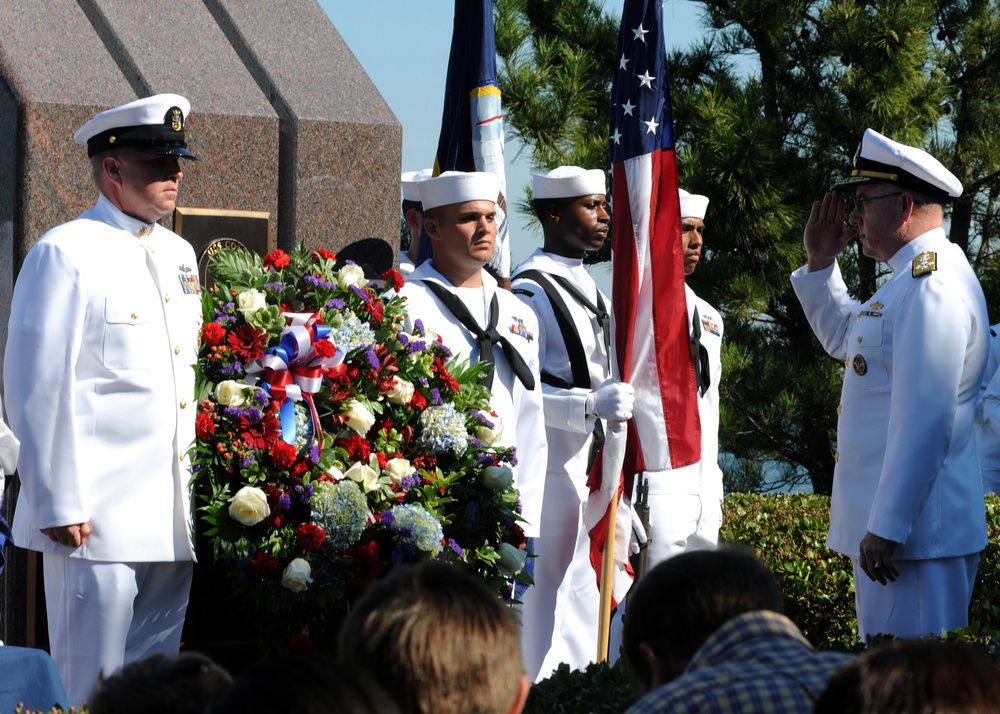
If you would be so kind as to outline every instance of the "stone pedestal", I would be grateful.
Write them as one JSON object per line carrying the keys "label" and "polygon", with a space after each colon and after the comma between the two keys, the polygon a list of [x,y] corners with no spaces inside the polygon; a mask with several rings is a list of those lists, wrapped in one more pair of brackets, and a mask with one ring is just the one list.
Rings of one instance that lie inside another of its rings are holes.
{"label": "stone pedestal", "polygon": [[[168,3],[133,0],[0,0],[0,198],[0,346],[6,344],[8,309],[17,271],[27,251],[45,231],[80,214],[97,200],[84,148],[72,142],[72,133],[97,112],[152,93],[173,92],[189,98],[193,108],[186,128],[189,147],[200,160],[181,164],[184,172],[178,206],[200,209],[269,213],[269,247],[291,248],[299,242],[335,251],[354,240],[374,236],[398,243],[398,193],[402,132],[397,120],[315,0],[174,0]],[[0,638],[11,644],[32,644],[29,564],[23,553],[8,549],[9,565],[0,579]],[[7,490],[3,510],[9,521],[17,489],[16,479]]]}

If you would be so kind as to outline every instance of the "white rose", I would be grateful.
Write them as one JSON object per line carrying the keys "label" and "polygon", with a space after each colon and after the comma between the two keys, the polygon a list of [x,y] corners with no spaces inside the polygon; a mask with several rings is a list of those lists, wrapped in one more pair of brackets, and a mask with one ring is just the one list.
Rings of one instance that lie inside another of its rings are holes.
{"label": "white rose", "polygon": [[218,404],[230,407],[240,407],[244,402],[244,393],[245,385],[233,380],[226,380],[216,384],[215,395],[215,399]]}
{"label": "white rose", "polygon": [[355,400],[350,401],[346,415],[347,419],[347,425],[360,436],[365,436],[375,422],[375,417],[365,405]]}
{"label": "white rose", "polygon": [[402,478],[413,474],[414,470],[409,461],[403,458],[394,458],[387,461],[383,471],[384,474],[388,475],[393,483],[397,484],[401,483]]}
{"label": "white rose", "polygon": [[498,466],[489,466],[484,469],[483,476],[483,483],[489,490],[500,491],[510,488],[513,482],[513,474],[510,468]]}
{"label": "white rose", "polygon": [[300,558],[296,558],[290,562],[283,572],[281,580],[281,585],[290,590],[297,593],[304,592],[313,580],[311,576],[311,567],[307,560]]}
{"label": "white rose", "polygon": [[239,294],[236,300],[238,310],[246,314],[252,313],[264,308],[267,306],[265,294],[254,288],[252,288]]}
{"label": "white rose", "polygon": [[364,270],[358,265],[349,263],[339,269],[337,279],[338,286],[342,288],[346,288],[350,285],[355,285],[358,287],[363,287],[367,285],[368,281],[364,276]]}
{"label": "white rose", "polygon": [[497,565],[503,573],[511,578],[523,569],[527,556],[526,552],[507,542],[502,542],[498,550],[500,557]]}
{"label": "white rose", "polygon": [[488,415],[485,417],[495,425],[491,428],[482,424],[476,428],[475,434],[477,440],[479,440],[483,447],[488,448],[497,442],[501,437],[503,433],[503,422],[498,416]]}
{"label": "white rose", "polygon": [[245,486],[238,490],[236,494],[229,500],[229,514],[233,519],[246,526],[252,526],[258,524],[270,515],[270,510],[265,493],[260,488]]}
{"label": "white rose", "polygon": [[355,462],[347,471],[345,476],[358,483],[362,484],[366,493],[374,491],[379,488],[378,480],[379,474],[367,464],[363,462]]}
{"label": "white rose", "polygon": [[392,386],[390,390],[386,395],[390,402],[400,405],[405,405],[409,403],[413,397],[415,390],[414,385],[410,382],[395,376],[392,379]]}

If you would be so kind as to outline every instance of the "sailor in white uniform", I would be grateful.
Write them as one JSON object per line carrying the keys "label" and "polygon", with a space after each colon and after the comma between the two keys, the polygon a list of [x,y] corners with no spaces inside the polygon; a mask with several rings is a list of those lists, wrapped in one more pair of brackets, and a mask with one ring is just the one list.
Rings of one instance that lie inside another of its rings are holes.
{"label": "sailor in white uniform", "polygon": [[4,367],[4,386],[11,427],[22,443],[19,467],[21,486],[12,526],[16,544],[43,553],[45,590],[52,655],[74,706],[84,701],[98,677],[151,654],[178,652],[193,567],[188,450],[195,436],[195,366],[201,315],[197,261],[191,245],[156,221],[174,209],[181,173],[179,159],[195,159],[186,149],[183,127],[191,105],[182,96],[167,94],[141,99],[97,115],[74,134],[77,142],[87,146],[100,196],[95,207],[41,237],[25,258],[14,289]]}
{"label": "sailor in white uniform", "polygon": [[401,174],[401,210],[403,219],[410,231],[410,245],[408,251],[400,253],[399,271],[404,277],[412,273],[415,268],[415,262],[418,256],[423,224],[423,209],[419,192],[418,183],[424,179],[432,177],[432,169],[425,169],[418,171],[409,171]]}
{"label": "sailor in white uniform", "polygon": [[[496,280],[483,269],[493,255],[496,236],[495,202],[499,192],[499,179],[493,174],[482,172],[447,172],[419,183],[425,229],[432,242],[434,257],[419,266],[407,279],[400,293],[407,301],[408,321],[421,320],[427,329],[437,334],[454,355],[493,363],[491,406],[502,423],[498,446],[515,446],[518,463],[514,469],[514,483],[520,494],[526,536],[537,536],[541,517],[545,465],[547,458],[538,357],[538,323],[532,311],[508,291],[498,288]],[[489,353],[479,345],[489,343]]]}
{"label": "sailor in white uniform", "polygon": [[[723,477],[718,463],[719,391],[722,372],[721,353],[723,322],[719,312],[685,284],[687,303],[689,333],[692,338],[698,384],[698,402],[701,431],[701,460],[694,464],[664,472],[644,474],[649,511],[648,568],[679,553],[716,548],[722,519]],[[704,245],[705,218],[709,201],[707,196],[692,194],[682,189],[679,192],[685,277],[692,275],[700,262]]]}
{"label": "sailor in white uniform", "polygon": [[[823,348],[846,365],[837,436],[839,452],[834,478],[828,546],[853,559],[860,638],[880,632],[913,638],[965,626],[980,552],[986,543],[985,515],[974,422],[989,346],[989,325],[983,291],[962,249],[948,240],[943,229],[944,205],[963,193],[959,180],[927,152],[897,143],[868,128],[856,156],[852,183],[836,188],[814,203],[804,234],[808,263],[792,274],[792,285]],[[858,303],[849,296],[836,257],[856,235],[865,255],[888,264],[892,274],[870,299]],[[856,193],[849,219],[854,228],[844,230],[845,193]]]}
{"label": "sailor in white uniform", "polygon": [[607,208],[604,171],[562,166],[543,175],[534,175],[532,195],[535,211],[544,229],[544,244],[514,271],[513,292],[530,306],[540,322],[538,346],[543,386],[548,457],[540,537],[532,541],[537,557],[533,572],[534,585],[523,596],[522,656],[529,679],[545,679],[563,662],[580,669],[596,659],[598,642],[599,590],[590,557],[590,539],[582,515],[588,496],[587,479],[591,460],[603,439],[604,421],[630,419],[634,400],[632,387],[609,379],[610,300],[600,292],[583,264],[584,253],[600,249],[608,237],[610,218]]}

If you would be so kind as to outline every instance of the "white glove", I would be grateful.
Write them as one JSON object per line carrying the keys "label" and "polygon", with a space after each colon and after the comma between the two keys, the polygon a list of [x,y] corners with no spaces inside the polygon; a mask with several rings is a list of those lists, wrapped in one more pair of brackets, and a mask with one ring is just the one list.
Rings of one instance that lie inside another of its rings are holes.
{"label": "white glove", "polygon": [[614,421],[624,421],[631,418],[634,404],[634,389],[630,384],[617,382],[609,379],[587,397],[587,412],[597,417]]}

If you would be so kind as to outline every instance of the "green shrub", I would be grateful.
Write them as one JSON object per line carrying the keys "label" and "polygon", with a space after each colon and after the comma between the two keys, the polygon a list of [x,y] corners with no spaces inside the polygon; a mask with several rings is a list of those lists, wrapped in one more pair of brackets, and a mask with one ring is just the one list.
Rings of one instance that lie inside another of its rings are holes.
{"label": "green shrub", "polygon": [[[726,497],[721,539],[753,547],[779,579],[785,598],[786,613],[817,648],[853,652],[865,649],[857,640],[852,566],[850,559],[830,550],[824,545],[829,522],[829,498],[810,494],[739,494]],[[564,664],[549,678],[532,687],[525,714],[555,714],[565,712],[600,714],[625,711],[633,701],[625,668],[619,665],[597,664],[573,672]],[[1000,497],[990,496],[986,498],[989,543],[982,553],[970,610],[970,628],[948,633],[945,639],[960,640],[984,650],[1000,662]],[[874,645],[887,638],[871,641]]]}

